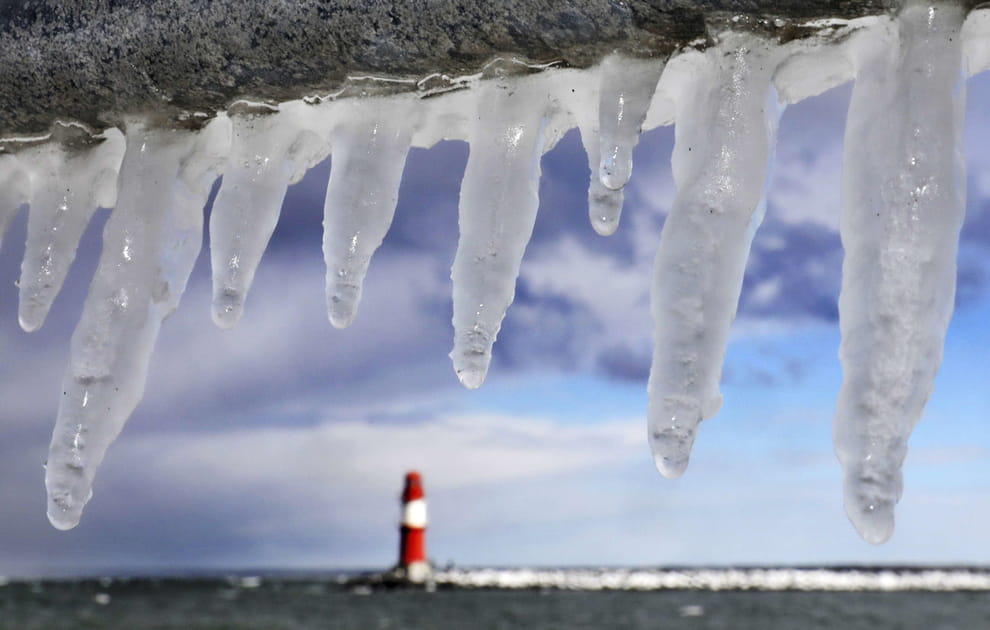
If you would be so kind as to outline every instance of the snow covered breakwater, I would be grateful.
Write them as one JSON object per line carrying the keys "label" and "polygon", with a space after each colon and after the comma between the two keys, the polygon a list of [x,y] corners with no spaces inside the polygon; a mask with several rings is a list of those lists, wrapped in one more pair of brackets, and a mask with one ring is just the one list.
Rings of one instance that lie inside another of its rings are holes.
{"label": "snow covered breakwater", "polygon": [[[911,3],[896,15],[810,24],[819,35],[784,42],[753,32],[744,17],[711,23],[708,35],[670,57],[609,58],[589,70],[549,69],[510,58],[495,59],[474,75],[425,77],[401,94],[373,96],[387,80],[357,77],[346,95],[365,89],[365,99],[332,94],[273,105],[241,100],[223,112],[188,112],[182,125],[164,126],[147,117],[131,117],[95,136],[74,124],[60,124],[49,138],[7,139],[3,162],[4,225],[23,202],[30,203],[27,254],[22,268],[20,322],[27,331],[40,327],[74,257],[78,238],[96,206],[116,207],[104,233],[104,252],[75,336],[48,465],[49,517],[57,527],[73,527],[89,498],[96,469],[143,393],[148,362],[162,321],[177,305],[199,250],[205,200],[216,177],[224,177],[209,226],[214,279],[213,319],[221,326],[235,325],[280,210],[286,187],[328,154],[335,156],[324,207],[328,316],[335,326],[346,326],[354,318],[366,269],[390,224],[407,149],[451,138],[469,141],[472,148],[461,192],[461,238],[454,264],[454,367],[462,383],[475,388],[484,380],[496,335],[514,293],[514,283],[536,214],[540,158],[568,130],[577,126],[596,173],[588,192],[592,225],[603,235],[615,230],[639,130],[677,122],[673,167],[678,193],[661,238],[653,296],[658,332],[650,388],[649,436],[660,472],[673,477],[684,470],[699,422],[718,411],[721,364],[749,247],[762,215],[761,198],[780,103],[795,102],[855,77],[856,86],[849,118],[842,225],[848,256],[841,304],[845,379],[836,420],[836,445],[845,470],[847,511],[865,538],[877,543],[890,535],[908,433],[920,416],[938,360],[953,293],[955,244],[964,198],[958,136],[965,74],[988,67],[988,12],[967,13],[960,5]],[[792,27],[782,18],[767,29]]]}
{"label": "snow covered breakwater", "polygon": [[436,585],[466,588],[520,589],[609,590],[645,591],[662,590],[824,591],[845,592],[865,591],[884,592],[909,591],[990,591],[990,575],[985,571],[958,569],[854,569],[740,568],[736,569],[672,569],[666,570],[636,569],[450,569],[437,572],[435,576]]}

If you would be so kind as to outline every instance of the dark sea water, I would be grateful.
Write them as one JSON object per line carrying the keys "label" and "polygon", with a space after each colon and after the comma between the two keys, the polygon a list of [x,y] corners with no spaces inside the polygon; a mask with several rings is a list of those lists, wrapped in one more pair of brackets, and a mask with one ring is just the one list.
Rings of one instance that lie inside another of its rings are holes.
{"label": "dark sea water", "polygon": [[353,630],[402,629],[533,629],[537,630],[606,629],[796,629],[834,628],[843,630],[910,629],[971,630],[990,629],[990,592],[914,592],[882,593],[770,592],[666,590],[640,592],[604,591],[439,589],[434,592],[415,590],[374,591],[345,587],[332,580],[260,580],[133,579],[108,581],[12,582],[0,587],[0,630],[69,629],[74,628],[216,630],[342,629]]}

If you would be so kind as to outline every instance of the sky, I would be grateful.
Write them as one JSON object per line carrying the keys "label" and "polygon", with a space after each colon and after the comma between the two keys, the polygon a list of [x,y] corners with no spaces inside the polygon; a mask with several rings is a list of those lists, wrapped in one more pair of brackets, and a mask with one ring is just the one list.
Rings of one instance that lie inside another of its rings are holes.
{"label": "sky", "polygon": [[345,331],[326,322],[321,241],[323,196],[331,162],[321,163],[289,191],[278,226],[237,328],[221,331],[210,322],[209,256],[205,247],[178,311],[163,325],[143,401],[106,457],[81,525],[65,533],[50,527],[45,516],[44,468],[72,331],[97,260],[106,210],[97,214],[84,237],[79,256],[44,328],[30,335],[17,328],[16,282],[27,222],[23,211],[4,238],[0,271],[0,574],[16,576],[268,568],[290,569],[385,568],[395,562],[402,474],[413,468],[423,473],[429,507],[428,554],[437,564],[556,566],[560,565],[990,564],[990,425],[990,391],[984,379],[990,304],[990,72],[969,81],[965,137],[969,194],[960,250],[958,302],[933,395],[910,443],[896,533],[881,547],[862,542],[843,514],[839,468],[831,444],[832,413],[839,384],[837,301],[842,258],[838,229],[842,139],[849,85],[787,108],[782,118],[765,222],[755,238],[722,378],[723,409],[700,428],[689,469],[680,480],[664,480],[654,468],[645,436],[646,382],[652,345],[648,292],[658,237],[674,194],[669,164],[674,132],[670,127],[647,131],[638,146],[620,229],[610,238],[596,235],[587,221],[587,161],[575,130],[543,157],[539,215],[512,304],[498,338],[487,382],[476,392],[460,388],[447,357],[452,341],[449,271],[456,247],[458,190],[469,151],[465,142],[446,142],[409,152],[393,227],[371,265],[356,322]]}

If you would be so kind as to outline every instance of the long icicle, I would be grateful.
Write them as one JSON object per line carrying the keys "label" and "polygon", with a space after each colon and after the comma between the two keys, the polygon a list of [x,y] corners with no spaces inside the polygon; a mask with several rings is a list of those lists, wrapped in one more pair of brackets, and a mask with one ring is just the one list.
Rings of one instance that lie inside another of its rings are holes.
{"label": "long icicle", "polygon": [[544,132],[544,96],[523,80],[509,87],[501,80],[490,80],[478,87],[478,117],[471,132],[469,157],[460,193],[459,218],[460,237],[452,269],[454,346],[450,355],[458,378],[466,388],[478,388],[484,380],[491,358],[492,347],[508,307],[513,300],[522,257],[533,230],[539,201],[538,197]]}
{"label": "long icicle", "polygon": [[64,142],[54,141],[26,151],[24,157],[33,167],[26,245],[19,283],[19,322],[24,331],[33,332],[43,325],[53,301],[59,293],[76,254],[79,241],[97,207],[111,208],[115,204],[117,176],[126,143],[120,130],[110,128],[92,145],[81,147],[66,146]]}
{"label": "long icicle", "polygon": [[223,183],[214,203],[209,226],[213,288],[212,317],[215,324],[222,328],[232,328],[242,315],[245,300],[260,261],[276,226],[288,186],[298,180],[318,157],[317,148],[325,144],[314,132],[300,129],[295,124],[293,112],[279,112],[239,115],[232,117],[233,139],[230,158],[224,172]]}
{"label": "long icicle", "polygon": [[907,451],[907,441],[931,392],[954,302],[957,246],[965,205],[965,182],[961,139],[965,86],[959,33],[965,12],[958,5],[909,3],[895,19],[891,37],[861,41],[856,58],[858,73],[850,105],[845,137],[841,236],[845,252],[839,308],[842,339],[839,353],[844,375],[834,421],[835,449],[843,469],[846,513],[863,538],[872,543],[884,542],[894,531],[894,508],[902,493],[901,467]]}
{"label": "long icicle", "polygon": [[686,467],[699,422],[716,414],[722,402],[718,387],[730,326],[735,314],[752,236],[762,219],[761,200],[779,112],[770,83],[775,64],[774,52],[767,43],[751,35],[724,33],[718,46],[705,52],[678,102],[672,165],[677,194],[663,229],[655,263],[652,308],[656,329],[654,354],[649,382],[648,432],[656,466],[665,477],[678,477]]}
{"label": "long icicle", "polygon": [[381,244],[393,220],[402,175],[413,129],[408,112],[391,111],[378,107],[371,115],[347,120],[339,125],[332,134],[333,151],[332,168],[325,199],[323,248],[326,264],[326,295],[329,321],[338,328],[349,326],[354,319],[361,295],[363,282],[372,256]]}
{"label": "long icicle", "polygon": [[58,529],[70,529],[78,523],[82,510],[91,497],[93,478],[111,442],[115,439],[143,394],[149,361],[163,319],[176,308],[201,247],[203,226],[203,208],[217,170],[230,147],[229,120],[219,117],[198,134],[168,130],[148,130],[134,124],[128,131],[126,155],[122,164],[118,205],[105,226],[103,252],[72,341],[70,364],[63,382],[63,395],[51,443],[46,470],[49,521]]}

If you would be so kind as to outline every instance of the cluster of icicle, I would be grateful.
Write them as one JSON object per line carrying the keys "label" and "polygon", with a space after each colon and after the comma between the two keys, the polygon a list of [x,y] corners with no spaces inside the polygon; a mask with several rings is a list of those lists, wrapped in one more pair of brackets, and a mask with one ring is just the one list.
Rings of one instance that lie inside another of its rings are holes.
{"label": "cluster of icicle", "polygon": [[[779,45],[740,27],[713,33],[714,46],[689,49],[669,59],[634,60],[613,56],[591,70],[556,70],[526,74],[518,61],[498,59],[479,76],[460,80],[471,88],[424,100],[416,93],[387,97],[309,99],[275,106],[241,103],[227,113],[204,115],[200,130],[152,127],[137,118],[86,142],[34,142],[0,156],[0,224],[4,227],[21,203],[30,204],[26,253],[20,281],[20,323],[28,331],[40,327],[73,259],[79,238],[96,207],[115,208],[104,230],[102,255],[75,333],[46,472],[50,520],[58,529],[75,527],[90,496],[95,472],[143,393],[149,361],[162,321],[176,308],[200,249],[204,205],[215,178],[223,176],[209,226],[213,280],[213,320],[223,328],[235,326],[289,186],[330,153],[334,156],[325,203],[324,244],[328,317],[337,328],[353,321],[367,267],[390,225],[408,149],[450,137],[469,141],[470,153],[460,193],[460,239],[453,267],[453,366],[461,383],[472,389],[482,384],[536,218],[541,157],[567,130],[578,126],[592,169],[588,203],[593,228],[604,236],[616,230],[640,130],[677,122],[673,169],[677,192],[660,239],[651,298],[656,325],[647,431],[657,467],[668,478],[683,473],[699,423],[718,411],[720,372],[752,237],[762,218],[764,189],[781,107],[855,78],[846,134],[841,235],[846,252],[840,306],[844,378],[835,419],[835,443],[844,471],[846,512],[865,539],[878,543],[891,535],[908,436],[929,396],[953,302],[957,240],[965,204],[960,139],[965,73],[990,66],[990,12],[965,13],[958,5],[910,3],[895,15],[818,25],[831,44],[812,39]],[[55,134],[75,138],[70,125]]]}

